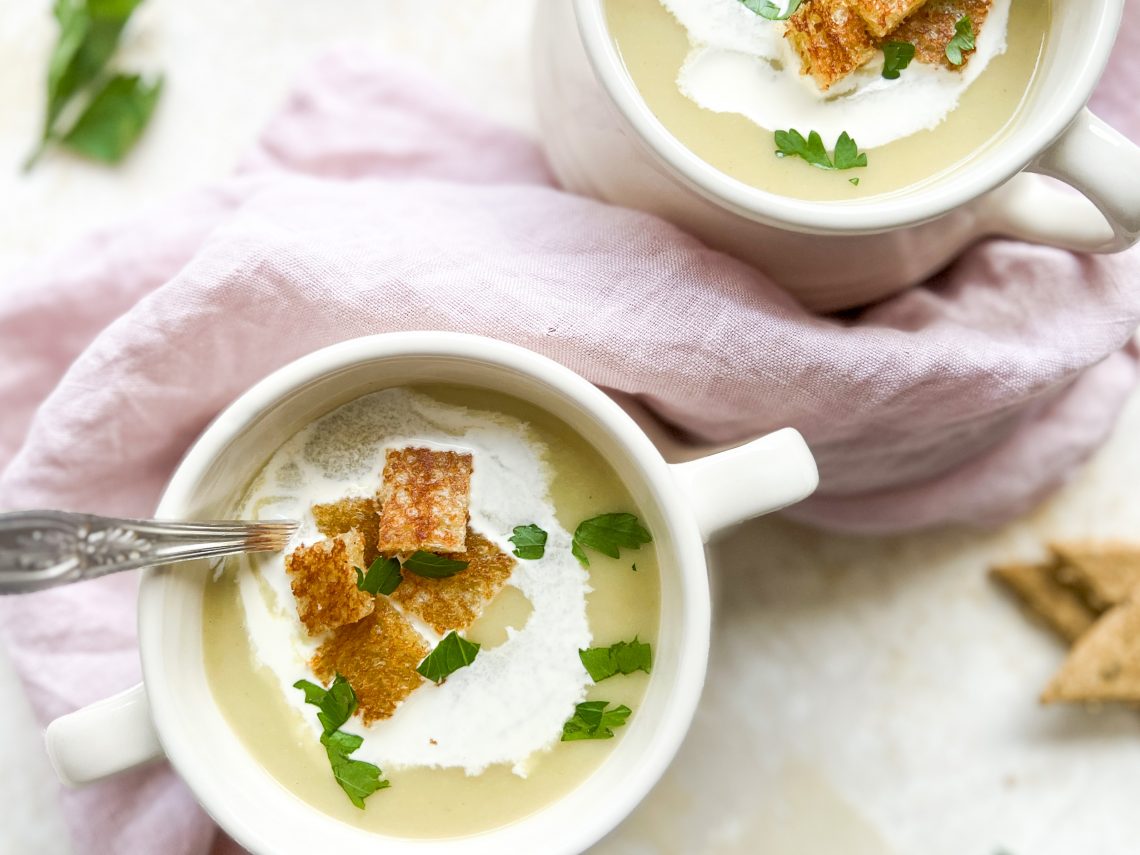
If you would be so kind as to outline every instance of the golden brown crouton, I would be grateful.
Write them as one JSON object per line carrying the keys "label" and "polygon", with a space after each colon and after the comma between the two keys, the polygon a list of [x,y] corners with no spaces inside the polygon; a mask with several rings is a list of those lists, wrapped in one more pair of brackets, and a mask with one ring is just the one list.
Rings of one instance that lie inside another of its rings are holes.
{"label": "golden brown crouton", "polygon": [[1052,629],[1066,641],[1073,642],[1092,626],[1098,614],[1089,608],[1078,594],[1055,579],[1053,564],[1010,564],[993,567],[990,574],[1009,588]]}
{"label": "golden brown crouton", "polygon": [[405,448],[387,451],[383,480],[378,546],[384,553],[402,553],[422,550],[447,553],[462,552],[465,548],[465,538],[472,465],[472,455],[450,451],[436,451],[423,448]]}
{"label": "golden brown crouton", "polygon": [[467,568],[452,576],[444,578],[425,578],[406,570],[402,571],[403,581],[391,596],[409,612],[418,616],[440,633],[464,629],[478,617],[486,604],[499,592],[513,571],[517,561],[483,536],[469,529],[466,535],[467,551],[446,557],[469,562]]}
{"label": "golden brown crouton", "polygon": [[1042,702],[1140,702],[1140,601],[1129,601],[1110,610],[1075,644],[1069,655],[1042,695]]}
{"label": "golden brown crouton", "polygon": [[837,81],[847,76],[872,58],[875,52],[875,45],[862,19],[852,8],[847,0],[806,0],[788,20],[785,35],[801,58],[803,74],[811,74],[820,89],[826,91]]}
{"label": "golden brown crouton", "polygon": [[320,647],[310,663],[314,672],[321,681],[328,683],[339,672],[353,688],[358,700],[358,711],[365,725],[377,719],[390,717],[400,703],[424,681],[416,669],[431,650],[427,643],[384,596],[375,599],[375,607],[371,614],[358,622],[339,627]]}
{"label": "golden brown crouton", "polygon": [[931,64],[942,64],[948,68],[959,70],[965,67],[974,50],[963,51],[963,62],[959,65],[953,65],[946,56],[946,47],[955,34],[955,25],[964,15],[969,16],[976,38],[980,33],[993,0],[932,0],[890,33],[885,40],[909,42],[915,45],[915,61]]}
{"label": "golden brown crouton", "polygon": [[354,529],[358,530],[363,540],[363,559],[362,568],[367,569],[379,554],[377,543],[379,524],[379,501],[373,497],[349,497],[331,503],[315,504],[311,508],[318,530],[327,537],[334,537]]}
{"label": "golden brown crouton", "polygon": [[1102,611],[1127,600],[1140,585],[1140,546],[1117,543],[1068,542],[1052,544],[1051,548],[1059,559],[1055,571],[1058,581],[1074,588],[1082,595],[1091,608]]}
{"label": "golden brown crouton", "polygon": [[354,530],[333,538],[320,541],[310,546],[299,547],[286,557],[285,564],[302,623],[310,635],[316,635],[331,629],[359,620],[369,614],[373,609],[372,596],[358,589],[355,568],[363,565],[363,540],[359,532]]}
{"label": "golden brown crouton", "polygon": [[864,22],[868,31],[875,36],[884,37],[893,30],[905,19],[923,5],[926,0],[853,0],[853,8]]}

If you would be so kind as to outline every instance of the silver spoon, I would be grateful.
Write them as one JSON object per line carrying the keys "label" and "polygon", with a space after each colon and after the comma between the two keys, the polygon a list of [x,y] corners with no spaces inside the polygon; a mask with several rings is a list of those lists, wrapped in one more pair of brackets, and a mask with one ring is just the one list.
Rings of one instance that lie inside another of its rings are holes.
{"label": "silver spoon", "polygon": [[77,513],[37,510],[0,514],[0,594],[25,593],[141,567],[250,552],[282,550],[299,525],[296,521],[172,521],[117,519]]}

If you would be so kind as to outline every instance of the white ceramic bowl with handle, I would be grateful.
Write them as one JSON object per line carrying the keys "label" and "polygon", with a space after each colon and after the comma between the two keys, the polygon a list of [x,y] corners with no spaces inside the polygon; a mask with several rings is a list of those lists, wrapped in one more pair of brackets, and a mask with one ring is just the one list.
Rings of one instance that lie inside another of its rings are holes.
{"label": "white ceramic bowl with handle", "polygon": [[352,399],[390,386],[441,382],[490,389],[524,399],[560,418],[598,449],[628,487],[655,540],[661,572],[661,621],[656,640],[655,667],[644,699],[612,753],[585,783],[540,811],[503,828],[470,837],[423,840],[380,836],[339,822],[299,799],[265,772],[230,728],[211,694],[203,659],[202,595],[210,568],[201,562],[145,571],[139,592],[139,641],[145,684],[52,722],[46,734],[49,753],[62,780],[73,785],[95,780],[165,754],[208,813],[247,850],[268,855],[311,855],[315,852],[439,853],[443,855],[486,855],[517,852],[572,853],[585,849],[618,824],[652,788],[680,746],[699,700],[706,669],[710,630],[710,598],[703,543],[724,528],[807,497],[818,483],[815,462],[798,432],[785,429],[724,453],[670,466],[627,414],[603,392],[567,368],[523,348],[480,337],[448,333],[422,332],[370,336],[327,347],[285,366],[250,389],[216,419],[187,454],[168,485],[156,514],[163,518],[228,518],[256,473],[283,442],[313,420]]}
{"label": "white ceramic bowl with handle", "polygon": [[[990,235],[1002,235],[1079,251],[1117,253],[1140,240],[1140,149],[1084,108],[1106,64],[1120,23],[1124,0],[1052,0],[1051,28],[1040,67],[1023,107],[1000,140],[945,176],[889,195],[839,202],[809,202],[765,192],[718,171],[681,144],[651,112],[625,69],[605,22],[604,0],[544,0],[539,4],[534,43],[537,109],[547,156],[560,182],[570,190],[660,215],[715,247],[754,264],[811,310],[828,311],[866,304],[924,280],[971,243]],[[1079,195],[1051,185],[1041,175],[1057,178],[1080,191]]]}

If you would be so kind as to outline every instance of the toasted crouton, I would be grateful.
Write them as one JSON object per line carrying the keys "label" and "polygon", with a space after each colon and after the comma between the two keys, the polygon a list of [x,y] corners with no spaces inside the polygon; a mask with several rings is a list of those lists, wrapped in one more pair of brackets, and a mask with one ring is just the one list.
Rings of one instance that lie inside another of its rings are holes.
{"label": "toasted crouton", "polygon": [[802,73],[811,75],[820,89],[825,91],[871,59],[875,52],[875,45],[862,19],[852,8],[847,0],[806,0],[787,21],[785,35],[802,60]]}
{"label": "toasted crouton", "polygon": [[516,561],[483,536],[469,529],[466,535],[467,548],[465,552],[447,557],[469,562],[465,570],[447,578],[425,578],[406,570],[402,571],[403,580],[392,596],[406,611],[418,616],[439,633],[465,629],[480,615],[484,607],[503,587],[516,565]]}
{"label": "toasted crouton", "polygon": [[360,566],[366,569],[378,555],[379,502],[373,497],[349,497],[331,503],[315,504],[311,508],[318,530],[327,537],[333,537],[355,529],[361,534],[363,541],[363,562]]}
{"label": "toasted crouton", "polygon": [[299,547],[286,557],[285,563],[301,621],[310,635],[315,635],[358,620],[368,615],[373,609],[372,596],[357,589],[356,567],[364,566],[363,539],[358,531],[354,530],[333,538],[320,541],[310,546]]}
{"label": "toasted crouton", "polygon": [[424,448],[404,448],[387,452],[381,493],[382,505],[379,524],[378,547],[384,553],[400,553],[421,550],[448,553],[462,552],[465,548],[465,542],[472,463],[472,455],[450,451],[437,451]]}
{"label": "toasted crouton", "polygon": [[1042,702],[1117,702],[1140,703],[1140,601],[1129,601],[1110,610],[1076,643],[1069,655],[1042,695]]}
{"label": "toasted crouton", "polygon": [[931,0],[887,36],[885,40],[910,42],[915,45],[915,60],[929,64],[942,64],[950,69],[959,70],[964,69],[974,51],[963,51],[963,61],[961,65],[952,65],[946,55],[946,47],[955,34],[955,25],[964,16],[969,16],[975,35],[979,36],[993,0]]}
{"label": "toasted crouton", "polygon": [[420,685],[423,679],[415,669],[431,651],[425,640],[384,596],[375,597],[375,608],[368,616],[357,622],[339,627],[319,648],[310,665],[319,679],[327,683],[338,673],[344,676],[356,694],[359,712],[365,725],[377,719],[390,717],[400,703]]}
{"label": "toasted crouton", "polygon": [[1069,585],[1079,591],[1091,608],[1101,611],[1126,601],[1140,585],[1140,546],[1117,543],[1069,542],[1052,544],[1051,548],[1059,559],[1055,572],[1059,582]]}
{"label": "toasted crouton", "polygon": [[926,0],[853,0],[853,8],[864,22],[867,30],[876,37],[884,37],[898,26],[905,19],[922,6]]}
{"label": "toasted crouton", "polygon": [[993,567],[990,572],[993,577],[1005,585],[1065,641],[1072,642],[1079,638],[1093,625],[1097,615],[1082,599],[1079,595],[1056,579],[1053,564],[1010,564]]}

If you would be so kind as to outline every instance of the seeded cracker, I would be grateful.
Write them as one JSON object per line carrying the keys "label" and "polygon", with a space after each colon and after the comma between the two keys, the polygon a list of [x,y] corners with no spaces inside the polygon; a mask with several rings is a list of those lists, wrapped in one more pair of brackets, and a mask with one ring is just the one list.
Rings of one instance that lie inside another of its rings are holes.
{"label": "seeded cracker", "polygon": [[922,6],[925,0],[854,0],[853,5],[854,9],[864,22],[867,29],[874,35],[880,37],[885,36],[893,30],[906,18]]}
{"label": "seeded cracker", "polygon": [[382,507],[379,527],[378,548],[384,553],[405,553],[423,550],[440,553],[464,552],[472,465],[472,455],[448,451],[436,451],[423,448],[405,448],[387,451],[381,493]]}
{"label": "seeded cracker", "polygon": [[1080,593],[1091,608],[1101,611],[1126,601],[1140,584],[1140,549],[1135,545],[1112,543],[1069,542],[1052,544],[1051,547],[1059,559],[1055,572],[1058,581],[1072,587]]}
{"label": "seeded cracker", "polygon": [[319,679],[327,684],[338,673],[344,676],[355,692],[358,700],[358,711],[365,726],[378,719],[390,717],[402,701],[424,681],[415,669],[430,651],[429,646],[414,628],[391,604],[385,596],[375,597],[375,607],[371,614],[356,623],[339,627],[320,647],[310,664]]}
{"label": "seeded cracker", "polygon": [[327,537],[334,537],[354,529],[358,530],[363,539],[363,561],[360,566],[366,570],[379,554],[377,543],[379,520],[379,502],[373,497],[349,497],[332,503],[322,504],[314,504],[311,508],[318,530]]}
{"label": "seeded cracker", "polygon": [[1066,641],[1073,642],[1093,625],[1097,615],[1078,594],[1057,580],[1052,564],[1010,564],[993,567],[990,574],[1009,588],[1052,629]]}
{"label": "seeded cracker", "polygon": [[488,602],[498,594],[513,571],[517,561],[483,536],[469,529],[466,534],[467,550],[461,554],[447,555],[446,557],[469,562],[467,568],[452,576],[438,579],[421,577],[407,570],[402,571],[403,580],[392,596],[407,611],[418,616],[439,633],[465,629],[480,615]]}
{"label": "seeded cracker", "polygon": [[872,58],[875,52],[875,45],[867,30],[863,20],[846,0],[806,0],[786,23],[785,36],[801,58],[803,73],[812,75],[821,90],[825,91],[837,81],[847,76]]}
{"label": "seeded cracker", "polygon": [[950,63],[945,52],[946,46],[955,34],[955,24],[964,15],[970,16],[975,36],[979,36],[993,0],[932,0],[887,36],[886,40],[912,42],[915,46],[915,61],[931,64],[942,64],[951,69],[959,70],[964,69],[974,51],[963,51],[963,64],[956,66]]}
{"label": "seeded cracker", "polygon": [[1140,601],[1130,601],[1110,610],[1074,646],[1069,656],[1042,695],[1042,702],[1121,702],[1140,703]]}
{"label": "seeded cracker", "polygon": [[363,537],[354,530],[330,539],[320,541],[308,547],[299,547],[286,557],[285,566],[297,604],[299,616],[308,633],[314,635],[361,619],[373,610],[372,596],[358,589],[355,567],[363,565]]}

